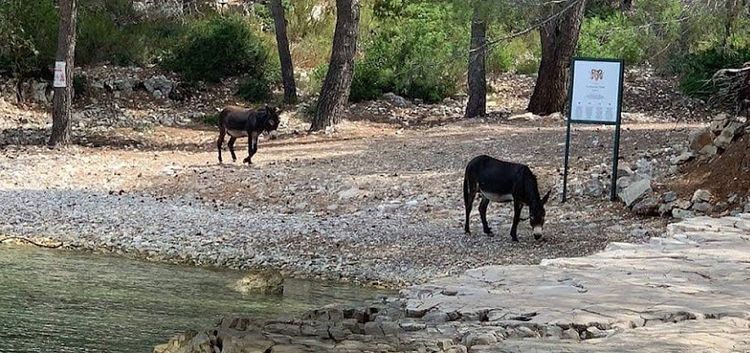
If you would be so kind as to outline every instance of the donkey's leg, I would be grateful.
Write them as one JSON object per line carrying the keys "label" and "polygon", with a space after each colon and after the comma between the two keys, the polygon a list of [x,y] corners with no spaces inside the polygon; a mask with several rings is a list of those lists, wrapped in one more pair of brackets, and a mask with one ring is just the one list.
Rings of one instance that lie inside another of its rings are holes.
{"label": "donkey's leg", "polygon": [[469,181],[465,179],[464,184],[464,188],[463,193],[464,191],[465,211],[465,233],[470,235],[470,228],[469,224],[470,220],[470,214],[473,207],[473,203],[476,197],[476,190]]}
{"label": "donkey's leg", "polygon": [[220,128],[219,135],[217,142],[218,157],[219,163],[223,163],[222,156],[222,146],[226,131],[222,128]]}
{"label": "donkey's leg", "polygon": [[523,206],[523,205],[524,204],[517,200],[514,200],[514,212],[513,221],[511,229],[511,236],[513,241],[518,241],[517,234],[517,228],[520,221],[520,217]]}
{"label": "donkey's leg", "polygon": [[230,151],[233,162],[235,162],[237,158],[236,158],[234,146],[235,143],[237,138],[233,136],[229,138],[228,145]]}
{"label": "donkey's leg", "polygon": [[245,163],[252,164],[251,160],[255,153],[257,152],[258,146],[257,147],[258,141],[259,133],[253,131],[249,134],[248,149],[248,156],[244,161]]}
{"label": "donkey's leg", "polygon": [[483,228],[484,233],[488,235],[488,236],[492,236],[494,235],[491,229],[488,224],[486,214],[489,203],[489,199],[482,197],[479,207],[480,217],[482,222]]}

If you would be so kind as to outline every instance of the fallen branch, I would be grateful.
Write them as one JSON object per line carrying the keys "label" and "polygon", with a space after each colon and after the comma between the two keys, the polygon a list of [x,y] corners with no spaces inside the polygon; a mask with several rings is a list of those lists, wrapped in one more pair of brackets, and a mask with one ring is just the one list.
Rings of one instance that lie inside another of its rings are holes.
{"label": "fallen branch", "polygon": [[63,246],[62,242],[56,245],[47,245],[41,244],[27,238],[15,236],[9,236],[11,237],[0,238],[0,243],[2,243],[9,240],[19,240],[34,245],[38,247],[53,249],[59,248]]}

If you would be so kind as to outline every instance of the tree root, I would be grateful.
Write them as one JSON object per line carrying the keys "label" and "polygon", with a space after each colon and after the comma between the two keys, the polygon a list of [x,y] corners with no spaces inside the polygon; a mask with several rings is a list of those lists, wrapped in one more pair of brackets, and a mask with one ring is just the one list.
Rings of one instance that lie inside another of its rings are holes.
{"label": "tree root", "polygon": [[11,237],[0,238],[0,243],[2,243],[8,240],[19,240],[33,245],[39,247],[53,249],[59,248],[63,246],[62,242],[56,245],[48,245],[40,244],[34,241],[27,238],[15,236],[9,236]]}

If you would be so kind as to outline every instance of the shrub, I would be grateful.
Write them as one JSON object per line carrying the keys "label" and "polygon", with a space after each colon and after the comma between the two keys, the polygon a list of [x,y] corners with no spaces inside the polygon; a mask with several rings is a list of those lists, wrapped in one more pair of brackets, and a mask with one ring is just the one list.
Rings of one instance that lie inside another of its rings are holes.
{"label": "shrub", "polygon": [[215,17],[190,23],[185,36],[174,49],[173,55],[164,62],[165,67],[181,74],[187,81],[198,81],[219,82],[222,78],[237,75],[246,75],[251,78],[258,79],[265,76],[268,65],[268,50],[246,21],[241,16],[229,16],[225,17]]}
{"label": "shrub", "polygon": [[726,68],[736,68],[741,67],[744,62],[750,61],[750,48],[743,48],[732,50],[717,47],[713,47],[706,50],[701,51],[681,57],[675,59],[672,64],[673,69],[680,77],[680,87],[683,92],[692,96],[704,98],[716,92],[716,87],[707,82],[718,70]]}
{"label": "shrub", "polygon": [[636,27],[628,23],[627,18],[623,15],[619,13],[606,18],[595,17],[585,19],[582,25],[578,45],[578,55],[590,57],[605,58],[621,58],[628,64],[635,64],[643,61],[645,54],[641,41],[641,36],[637,31]]}
{"label": "shrub", "polygon": [[249,102],[257,103],[266,101],[271,95],[270,83],[268,81],[265,77],[255,78],[251,77],[247,77],[242,80],[238,89],[237,95]]}
{"label": "shrub", "polygon": [[391,91],[405,97],[422,99],[428,102],[435,102],[455,93],[459,82],[465,69],[465,46],[468,42],[468,23],[464,26],[446,26],[445,23],[454,23],[452,5],[439,5],[417,2],[418,3],[400,6],[393,16],[384,18],[368,40],[362,44],[364,55],[355,65],[355,72],[350,99],[354,101],[373,99],[385,92]]}
{"label": "shrub", "polygon": [[56,48],[58,18],[56,9],[51,1],[2,1],[0,5],[0,54],[0,72],[14,76],[28,75],[39,76],[51,76],[50,66],[54,59]]}
{"label": "shrub", "polygon": [[88,80],[86,76],[79,74],[75,74],[73,78],[74,98],[78,98],[86,95],[88,88]]}

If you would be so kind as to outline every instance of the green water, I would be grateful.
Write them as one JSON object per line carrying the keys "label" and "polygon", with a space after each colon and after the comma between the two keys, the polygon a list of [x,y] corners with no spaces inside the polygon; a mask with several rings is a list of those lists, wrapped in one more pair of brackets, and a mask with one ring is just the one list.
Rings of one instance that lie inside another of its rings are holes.
{"label": "green water", "polygon": [[260,318],[273,318],[281,315],[299,313],[312,307],[335,303],[357,303],[372,299],[379,293],[374,290],[313,281],[287,280],[283,296],[242,295],[230,289],[229,285],[241,277],[241,272],[211,270],[185,266],[158,264],[102,255],[2,245],[0,247],[0,352],[42,352],[46,353],[89,352],[121,352],[125,353],[150,352],[156,344],[167,342],[174,334],[190,329],[209,327],[225,314],[240,314]]}

